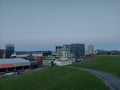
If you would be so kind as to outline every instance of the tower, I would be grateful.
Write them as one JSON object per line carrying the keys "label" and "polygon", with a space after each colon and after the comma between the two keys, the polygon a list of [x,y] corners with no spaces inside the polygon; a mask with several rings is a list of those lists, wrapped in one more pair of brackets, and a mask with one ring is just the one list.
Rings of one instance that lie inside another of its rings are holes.
{"label": "tower", "polygon": [[12,44],[6,44],[6,58],[10,58],[11,56],[14,52],[14,45]]}
{"label": "tower", "polygon": [[74,54],[75,59],[78,60],[76,59],[81,59],[81,56],[82,58],[85,54],[85,45],[83,44],[71,44],[70,47],[70,53]]}
{"label": "tower", "polygon": [[94,46],[93,45],[89,45],[88,48],[88,54],[94,54]]}

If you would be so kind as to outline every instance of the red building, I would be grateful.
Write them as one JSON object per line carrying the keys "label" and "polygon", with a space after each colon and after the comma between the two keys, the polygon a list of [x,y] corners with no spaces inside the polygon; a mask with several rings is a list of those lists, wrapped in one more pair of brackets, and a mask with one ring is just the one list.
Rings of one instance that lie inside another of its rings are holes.
{"label": "red building", "polygon": [[1,49],[0,50],[0,58],[4,58],[5,52],[5,50]]}
{"label": "red building", "polygon": [[34,58],[36,59],[35,60],[37,64],[39,67],[42,66],[43,59],[45,59],[45,56],[38,56]]}

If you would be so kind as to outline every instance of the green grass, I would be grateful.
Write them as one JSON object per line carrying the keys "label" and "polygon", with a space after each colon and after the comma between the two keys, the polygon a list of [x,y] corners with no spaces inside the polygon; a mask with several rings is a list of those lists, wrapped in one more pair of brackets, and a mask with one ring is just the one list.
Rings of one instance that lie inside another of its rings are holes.
{"label": "green grass", "polygon": [[30,73],[28,73],[24,75],[18,76],[2,79],[0,81],[0,90],[109,90],[108,87],[105,86],[103,82],[93,75],[87,72],[81,71],[76,69],[64,67],[53,67],[51,68],[45,69],[43,70]]}
{"label": "green grass", "polygon": [[95,56],[95,57],[88,59],[78,63],[71,65],[74,66],[83,67],[92,69],[101,71],[105,72],[110,73],[119,77],[120,77],[120,56]]}

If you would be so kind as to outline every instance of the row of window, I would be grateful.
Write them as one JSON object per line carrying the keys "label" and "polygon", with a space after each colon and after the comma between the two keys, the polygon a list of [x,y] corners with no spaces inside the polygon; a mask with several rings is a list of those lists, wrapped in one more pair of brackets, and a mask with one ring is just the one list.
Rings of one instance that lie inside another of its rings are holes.
{"label": "row of window", "polygon": [[20,67],[16,67],[6,68],[2,68],[1,67],[0,72],[10,72],[22,70],[27,69],[29,69],[29,66],[18,66]]}

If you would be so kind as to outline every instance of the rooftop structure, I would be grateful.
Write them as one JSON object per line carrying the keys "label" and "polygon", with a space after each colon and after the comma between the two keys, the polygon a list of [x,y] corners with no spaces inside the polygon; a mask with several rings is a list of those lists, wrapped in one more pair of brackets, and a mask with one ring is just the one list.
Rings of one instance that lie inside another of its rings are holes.
{"label": "rooftop structure", "polygon": [[12,58],[10,59],[0,59],[0,68],[5,68],[14,67],[23,66],[30,65],[30,62],[27,60],[22,59],[18,58]]}

